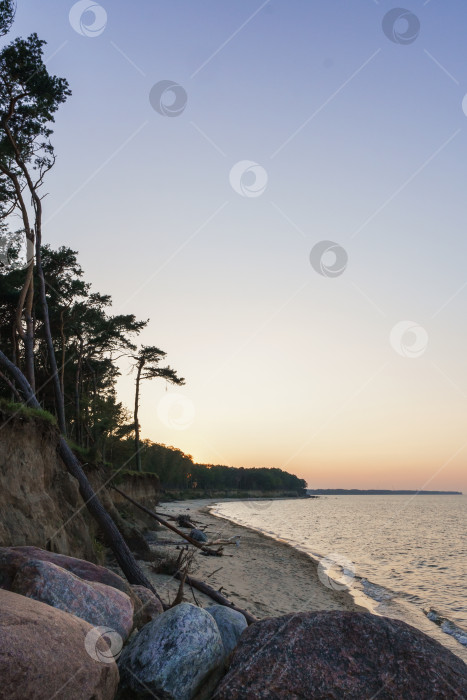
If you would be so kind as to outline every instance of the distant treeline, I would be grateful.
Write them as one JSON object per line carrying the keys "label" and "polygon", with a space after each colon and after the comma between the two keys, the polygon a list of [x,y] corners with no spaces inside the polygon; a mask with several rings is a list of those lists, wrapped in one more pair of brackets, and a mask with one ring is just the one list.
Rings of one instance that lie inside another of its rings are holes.
{"label": "distant treeline", "polygon": [[371,490],[349,489],[307,489],[307,493],[310,495],[415,495],[462,495],[462,492],[456,491],[426,491],[404,490]]}
{"label": "distant treeline", "polygon": [[[211,490],[254,491],[295,491],[300,495],[305,495],[306,481],[278,468],[255,468],[233,467],[222,465],[195,464],[191,456],[184,453],[179,449],[145,440],[142,446],[141,455],[142,471],[158,474],[163,488],[170,490],[197,489],[202,491]],[[124,467],[127,460],[131,463],[131,457],[133,453],[133,441],[129,439],[120,441],[114,447],[112,457],[113,469]]]}

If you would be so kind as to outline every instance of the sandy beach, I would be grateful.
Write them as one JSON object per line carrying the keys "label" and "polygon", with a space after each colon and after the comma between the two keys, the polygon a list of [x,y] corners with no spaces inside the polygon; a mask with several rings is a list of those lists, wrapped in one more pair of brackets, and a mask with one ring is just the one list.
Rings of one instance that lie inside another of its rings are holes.
{"label": "sandy beach", "polygon": [[[157,507],[157,513],[162,516],[185,514],[204,529],[210,539],[240,537],[240,546],[225,546],[225,554],[230,556],[215,557],[196,554],[192,575],[204,581],[227,597],[235,604],[259,618],[275,616],[297,611],[318,610],[362,610],[346,591],[335,591],[323,585],[318,576],[317,565],[311,558],[288,545],[250,529],[212,515],[208,508],[215,504],[215,500],[163,503]],[[144,564],[146,571],[154,582],[163,599],[168,602],[174,599],[179,583],[170,576],[152,573],[150,564]],[[157,537],[162,544],[152,543],[152,548],[160,555],[174,550],[181,539],[167,529],[157,530]],[[204,606],[213,602],[195,589],[194,594],[197,601]],[[193,603],[193,595],[190,588],[185,586],[185,599]]]}

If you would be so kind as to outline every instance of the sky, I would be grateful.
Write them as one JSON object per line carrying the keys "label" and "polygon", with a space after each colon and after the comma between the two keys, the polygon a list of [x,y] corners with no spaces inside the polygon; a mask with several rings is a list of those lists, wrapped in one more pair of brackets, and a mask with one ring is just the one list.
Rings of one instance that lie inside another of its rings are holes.
{"label": "sky", "polygon": [[[10,37],[37,32],[45,41],[48,70],[69,80],[73,95],[57,113],[53,140],[59,159],[46,184],[44,240],[53,246],[66,245],[79,251],[79,259],[94,290],[113,295],[113,311],[151,319],[139,342],[166,350],[168,362],[187,380],[182,388],[149,381],[143,386],[140,417],[144,437],[178,447],[202,463],[280,467],[305,478],[311,488],[394,488],[467,490],[467,202],[467,82],[466,5],[464,0],[405,0],[403,9],[385,0],[239,0],[232,2],[173,0],[122,1],[18,0],[17,18]],[[131,408],[135,381],[123,359],[118,386],[119,398]]]}

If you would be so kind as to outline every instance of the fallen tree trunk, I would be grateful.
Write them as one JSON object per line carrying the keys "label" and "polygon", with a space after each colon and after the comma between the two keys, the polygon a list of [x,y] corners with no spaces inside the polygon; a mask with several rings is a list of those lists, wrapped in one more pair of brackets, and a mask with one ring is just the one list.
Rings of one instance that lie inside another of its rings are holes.
{"label": "fallen tree trunk", "polygon": [[[246,619],[248,624],[250,625],[259,620],[247,611],[238,607],[220,593],[204,582],[190,576],[186,574],[185,582],[211,598],[211,599],[220,604],[241,613]],[[177,572],[176,578],[181,579],[181,572]]]}
{"label": "fallen tree trunk", "polygon": [[151,590],[160,599],[156,591],[139,567],[132,553],[114,522],[101,503],[88,480],[80,464],[63,437],[60,437],[59,453],[70,474],[77,479],[81,495],[87,508],[102,529],[119,565],[130,584],[142,585]]}
{"label": "fallen tree trunk", "polygon": [[173,516],[169,514],[165,514],[164,517],[168,520],[177,522],[180,527],[185,527],[189,529],[192,529],[197,527],[197,525],[184,516]]}
{"label": "fallen tree trunk", "polygon": [[[134,557],[113,520],[101,503],[88,480],[79,462],[66,442],[65,438],[61,435],[58,451],[69,473],[77,479],[80,493],[87,508],[102,530],[123,572],[130,584],[142,585],[151,590],[160,599],[156,591],[139,567]],[[12,363],[0,349],[0,365],[7,370],[15,380],[27,403],[31,407],[41,411],[41,407],[27,379],[18,367]]]}
{"label": "fallen tree trunk", "polygon": [[184,533],[149,509],[144,506],[133,499],[117,487],[111,484],[111,488],[112,488],[138,508],[153,518],[161,524],[171,530],[191,544],[211,556],[222,556],[222,549],[218,550],[213,550]]}

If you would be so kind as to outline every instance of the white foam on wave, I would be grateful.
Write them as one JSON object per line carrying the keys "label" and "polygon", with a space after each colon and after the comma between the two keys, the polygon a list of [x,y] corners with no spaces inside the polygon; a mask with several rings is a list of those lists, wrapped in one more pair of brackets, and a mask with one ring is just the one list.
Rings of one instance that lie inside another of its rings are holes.
{"label": "white foam on wave", "polygon": [[464,630],[447,618],[443,617],[439,612],[433,609],[425,610],[424,611],[428,619],[436,624],[445,633],[453,637],[463,646],[467,646],[467,631]]}
{"label": "white foam on wave", "polygon": [[362,578],[361,580],[361,584],[363,588],[363,592],[369,597],[378,602],[385,602],[390,600],[395,597],[395,593],[386,588],[368,581],[368,579]]}

